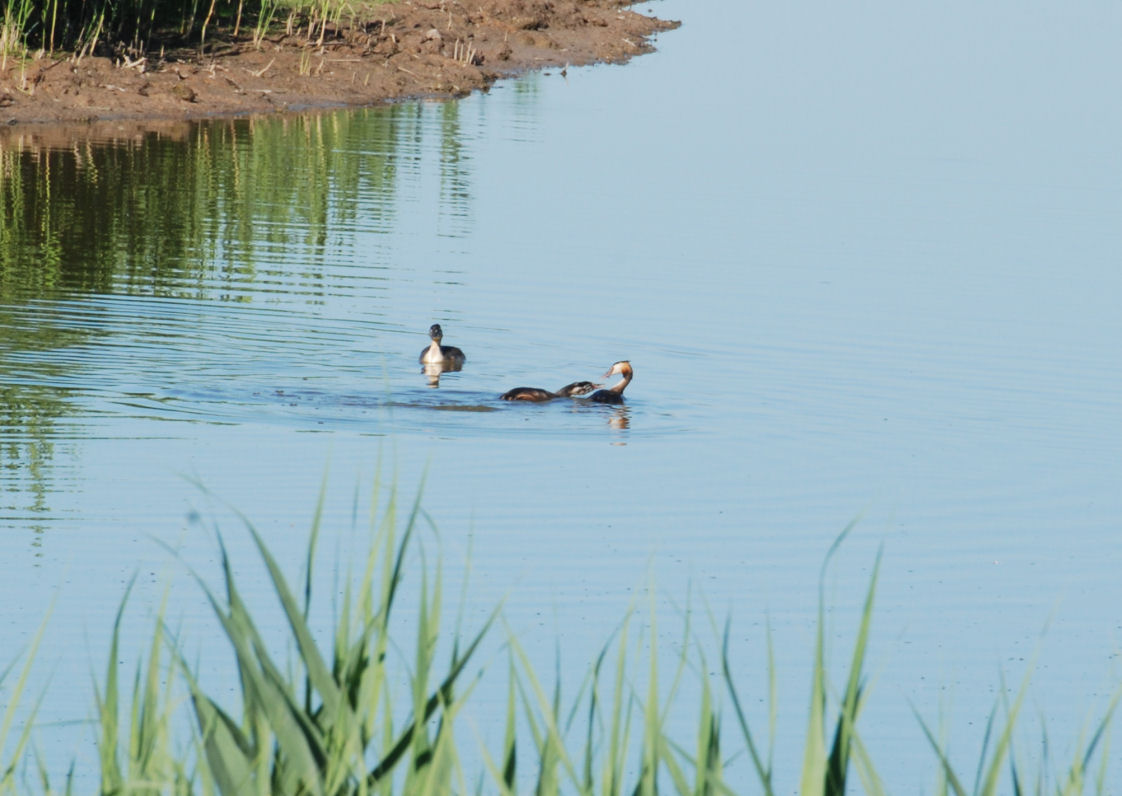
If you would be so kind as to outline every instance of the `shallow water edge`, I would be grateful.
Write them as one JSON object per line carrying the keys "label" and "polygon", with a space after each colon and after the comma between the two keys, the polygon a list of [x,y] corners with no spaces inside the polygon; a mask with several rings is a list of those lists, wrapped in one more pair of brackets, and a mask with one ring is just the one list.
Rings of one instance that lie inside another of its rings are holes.
{"label": "shallow water edge", "polygon": [[361,21],[337,27],[321,46],[313,47],[300,36],[281,35],[258,46],[249,41],[227,41],[220,52],[181,49],[127,65],[108,57],[60,58],[44,54],[22,61],[10,57],[0,71],[0,121],[12,126],[104,121],[209,119],[254,114],[368,106],[409,99],[459,97],[490,87],[495,81],[539,69],[606,62],[620,63],[653,50],[652,36],[679,25],[629,10],[616,0],[556,4],[541,0],[471,0],[448,7],[404,3],[370,6]]}

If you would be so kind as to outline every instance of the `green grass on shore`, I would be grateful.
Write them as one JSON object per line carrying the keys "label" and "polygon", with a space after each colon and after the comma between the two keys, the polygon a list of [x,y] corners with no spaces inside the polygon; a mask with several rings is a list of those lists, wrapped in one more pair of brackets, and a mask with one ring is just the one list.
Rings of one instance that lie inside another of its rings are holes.
{"label": "green grass on shore", "polygon": [[[191,573],[212,608],[234,660],[240,691],[234,705],[209,693],[176,632],[165,622],[167,597],[131,679],[121,680],[119,661],[121,625],[131,583],[112,627],[108,664],[94,695],[101,794],[517,794],[775,794],[777,773],[807,796],[863,791],[872,795],[890,793],[862,741],[859,718],[870,695],[864,672],[880,562],[873,569],[840,696],[828,681],[824,647],[825,604],[821,587],[801,772],[775,772],[776,674],[769,642],[766,730],[751,726],[728,647],[729,628],[724,629],[720,660],[722,694],[711,691],[707,665],[685,617],[684,641],[668,673],[651,608],[643,661],[633,661],[636,613],[629,613],[592,663],[574,700],[564,704],[559,686],[544,686],[515,634],[507,630],[505,715],[486,718],[505,727],[499,748],[476,748],[455,731],[480,676],[479,647],[500,621],[500,607],[464,636],[459,620],[450,634],[444,628],[441,570],[413,557],[418,526],[426,520],[418,499],[404,512],[392,492],[384,505],[373,507],[370,547],[359,571],[344,575],[329,644],[321,645],[310,619],[321,512],[318,508],[307,546],[303,584],[291,584],[257,531],[246,521],[288,630],[289,660],[278,659],[239,591],[229,554],[221,547],[221,590],[213,588],[200,573]],[[955,771],[943,744],[922,718],[916,716],[931,745],[933,794],[1071,794],[1111,792],[1107,771],[1109,727],[1120,697],[1116,694],[1061,776],[1048,778],[1037,766],[1018,765],[1013,735],[1028,679],[1013,698],[994,707],[972,780]],[[74,772],[49,772],[34,752],[36,705],[22,707],[42,628],[28,650],[0,673],[0,688],[8,699],[0,721],[0,794],[72,793]],[[667,719],[688,677],[698,677],[691,737],[673,737]],[[406,569],[417,581],[413,643],[393,635]],[[853,526],[840,535],[823,562],[822,582],[834,552]],[[735,756],[741,781],[731,781],[727,773]]]}
{"label": "green grass on shore", "polygon": [[259,46],[270,31],[282,28],[287,35],[303,35],[321,45],[328,29],[350,23],[359,6],[372,5],[381,0],[199,0],[3,0],[3,10],[0,14],[0,69],[6,69],[10,59],[24,59],[34,54],[82,56],[90,54],[113,56],[125,64],[139,63],[139,59],[166,49],[204,47],[219,41],[250,41]]}

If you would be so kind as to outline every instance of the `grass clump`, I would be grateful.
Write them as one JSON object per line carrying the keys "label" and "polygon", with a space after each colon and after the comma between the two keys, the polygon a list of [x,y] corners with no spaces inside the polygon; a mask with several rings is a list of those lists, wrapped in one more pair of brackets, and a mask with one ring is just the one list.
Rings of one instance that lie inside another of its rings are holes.
{"label": "grass clump", "polygon": [[320,651],[308,622],[312,593],[312,573],[319,522],[315,523],[308,548],[303,595],[293,590],[255,528],[246,523],[283,611],[296,653],[296,675],[289,675],[271,653],[239,593],[228,555],[221,550],[225,592],[221,597],[197,577],[233,650],[241,687],[241,710],[233,714],[207,694],[182,655],[177,655],[178,667],[188,686],[205,762],[205,779],[222,793],[304,793],[355,794],[387,792],[397,770],[404,767],[404,785],[409,792],[425,792],[448,785],[458,765],[451,727],[464,697],[456,691],[467,665],[495,617],[495,613],[465,645],[454,644],[451,660],[438,676],[435,655],[440,626],[441,584],[422,569],[415,648],[408,676],[409,712],[400,727],[395,719],[392,695],[399,678],[390,667],[390,623],[402,580],[405,555],[421,514],[419,503],[414,503],[398,540],[396,501],[392,498],[373,538],[358,587],[347,584],[329,652]]}
{"label": "grass clump", "polygon": [[[686,612],[681,643],[669,671],[657,643],[656,611],[637,633],[635,611],[629,612],[594,660],[570,703],[562,699],[560,668],[552,689],[543,684],[516,634],[508,630],[503,644],[506,672],[501,744],[495,749],[468,747],[457,725],[479,676],[466,673],[498,616],[498,607],[465,639],[456,626],[448,660],[440,663],[443,597],[440,572],[412,556],[418,527],[426,518],[418,498],[401,518],[393,492],[384,508],[373,508],[371,544],[358,573],[345,573],[329,642],[319,644],[310,618],[322,499],[308,539],[303,583],[294,587],[253,525],[245,523],[280,610],[291,654],[280,661],[239,591],[231,559],[220,540],[222,589],[215,589],[193,571],[233,656],[239,688],[235,706],[217,699],[184,653],[184,640],[166,624],[167,591],[149,644],[128,687],[123,687],[118,669],[122,617],[133,585],[129,584],[112,628],[108,666],[95,691],[101,794],[389,794],[472,793],[621,796],[670,793],[694,796],[787,791],[776,779],[797,779],[803,796],[837,796],[860,789],[874,796],[888,792],[857,729],[869,693],[864,673],[880,560],[879,555],[865,596],[842,690],[836,697],[828,681],[824,645],[826,568],[853,525],[846,528],[825,556],[819,586],[818,616],[801,771],[775,772],[774,763],[777,706],[774,656],[768,631],[767,732],[761,737],[751,726],[729,651],[729,623],[724,626],[718,678],[732,715],[726,720]],[[1107,769],[1109,728],[1121,695],[1115,695],[1089,737],[1057,778],[1016,764],[1014,733],[1028,678],[1015,696],[992,711],[971,788],[956,770],[948,752],[917,713],[934,753],[937,795],[1109,793]],[[34,706],[6,752],[39,636],[24,659],[0,726],[0,794],[32,791],[17,775],[29,773]],[[415,602],[415,636],[408,655],[390,632],[407,570],[420,581],[408,590]],[[692,737],[677,740],[682,691],[697,676],[689,707]],[[49,772],[38,763],[38,790],[54,794]],[[471,778],[464,772],[464,760],[475,761]],[[0,674],[1,688],[15,662]],[[71,770],[63,791],[73,792]]]}
{"label": "grass clump", "polygon": [[[202,48],[217,41],[236,42],[248,31],[254,44],[260,46],[266,35],[282,19],[288,36],[302,31],[308,40],[322,46],[329,30],[342,26],[345,18],[353,18],[355,7],[349,0],[175,0],[4,0],[0,23],[0,56],[6,69],[8,57],[25,58],[32,52],[70,54],[80,58],[91,53],[135,60],[151,52],[186,47]],[[361,0],[366,6],[385,0]]]}

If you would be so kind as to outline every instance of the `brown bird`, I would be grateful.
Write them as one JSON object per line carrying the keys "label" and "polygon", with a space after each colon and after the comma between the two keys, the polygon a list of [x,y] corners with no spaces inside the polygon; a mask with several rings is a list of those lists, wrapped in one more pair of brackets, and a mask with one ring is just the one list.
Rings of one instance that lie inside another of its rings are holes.
{"label": "brown bird", "polygon": [[499,399],[510,401],[519,401],[542,402],[549,401],[557,398],[583,396],[601,386],[587,381],[579,381],[568,384],[554,392],[539,388],[525,387],[514,388],[502,394]]}
{"label": "brown bird", "polygon": [[604,377],[606,378],[616,375],[622,376],[622,380],[609,388],[596,391],[587,397],[587,401],[609,404],[623,404],[623,392],[632,379],[633,371],[629,361],[619,361],[614,363]]}

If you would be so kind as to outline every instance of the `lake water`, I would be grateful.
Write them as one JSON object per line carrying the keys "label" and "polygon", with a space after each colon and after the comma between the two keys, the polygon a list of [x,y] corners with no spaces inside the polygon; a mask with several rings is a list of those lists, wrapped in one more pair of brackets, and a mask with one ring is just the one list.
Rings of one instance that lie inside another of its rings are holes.
{"label": "lake water", "polygon": [[[1064,8],[1017,4],[696,4],[669,0],[648,9],[685,24],[632,64],[529,75],[458,102],[187,125],[46,146],[16,129],[0,138],[0,386],[3,402],[0,616],[6,664],[54,605],[38,667],[51,683],[38,738],[49,757],[93,765],[92,733],[65,723],[93,714],[89,671],[101,672],[112,619],[130,576],[140,573],[126,633],[140,644],[168,578],[187,647],[205,656],[209,620],[184,568],[156,540],[217,581],[216,525],[263,603],[268,589],[231,506],[249,516],[296,578],[321,485],[325,482],[324,558],[340,561],[361,545],[376,472],[410,500],[424,479],[425,550],[442,554],[448,596],[467,582],[469,627],[505,597],[505,617],[549,679],[558,644],[565,669],[582,674],[631,604],[653,584],[670,660],[686,604],[732,619],[732,653],[762,733],[766,622],[773,630],[780,694],[780,785],[793,789],[802,746],[822,558],[843,526],[861,518],[825,578],[829,652],[839,688],[865,586],[883,546],[863,736],[891,791],[932,790],[937,765],[911,709],[947,729],[962,774],[971,775],[990,708],[1032,668],[1024,759],[1039,762],[1040,714],[1058,762],[1120,682],[1122,490],[1122,269],[1122,48],[1122,8],[1103,2]],[[625,407],[504,404],[503,390],[596,378],[619,358],[636,368]],[[468,354],[465,368],[430,384],[416,362],[432,322]],[[482,688],[472,718],[485,737],[502,735],[495,698]],[[713,654],[707,619],[699,613],[694,630]]]}

